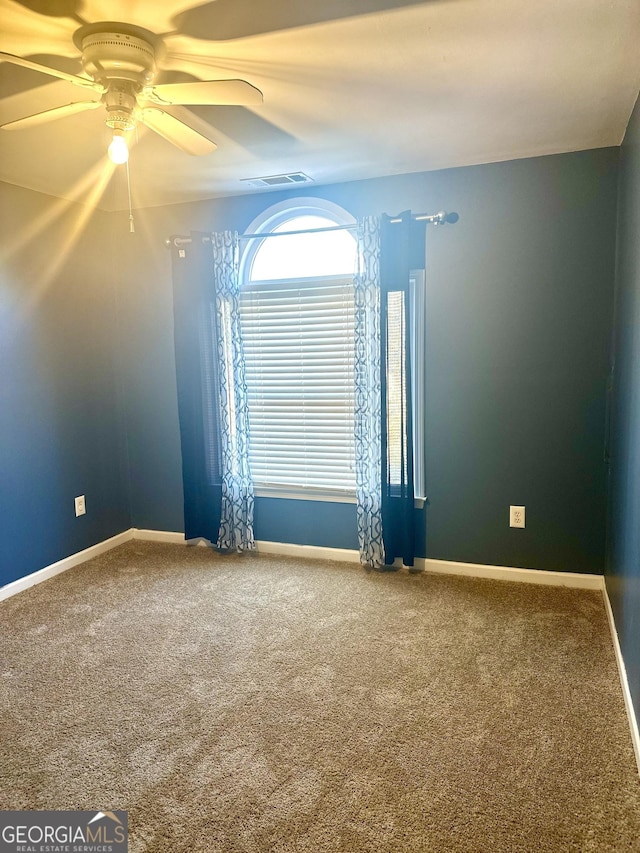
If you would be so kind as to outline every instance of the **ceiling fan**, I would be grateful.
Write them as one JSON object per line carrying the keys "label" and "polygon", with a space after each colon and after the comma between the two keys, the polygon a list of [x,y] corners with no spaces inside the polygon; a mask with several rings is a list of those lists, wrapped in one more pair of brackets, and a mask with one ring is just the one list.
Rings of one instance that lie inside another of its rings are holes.
{"label": "ceiling fan", "polygon": [[129,153],[125,134],[133,130],[139,121],[188,154],[205,155],[215,150],[216,144],[187,123],[166,111],[167,107],[179,105],[236,105],[249,106],[261,104],[263,100],[261,91],[242,79],[214,80],[154,85],[164,48],[162,38],[139,26],[113,22],[100,22],[79,27],[74,36],[74,43],[81,52],[84,76],[75,75],[8,53],[0,52],[0,62],[7,62],[43,73],[74,84],[85,92],[85,98],[15,119],[0,126],[5,130],[21,129],[88,110],[106,107],[106,124],[114,132],[108,152],[113,163],[126,163]]}
{"label": "ceiling fan", "polygon": [[[207,131],[208,122],[182,106],[251,107],[262,103],[262,93],[246,81],[232,79],[154,84],[160,71],[185,72],[193,76],[188,47],[174,51],[176,40],[209,43],[215,55],[215,44],[356,17],[436,2],[443,0],[325,0],[321,3],[302,3],[285,0],[206,0],[199,5],[192,5],[193,0],[168,0],[160,5],[150,0],[112,0],[110,4],[120,18],[131,19],[131,23],[102,22],[103,0],[0,0],[0,17],[4,18],[0,41],[0,62],[24,67],[76,85],[85,94],[49,109],[39,108],[30,114],[7,118],[0,128],[7,130],[26,128],[84,111],[106,108],[106,124],[114,131],[109,153],[113,161],[124,162],[128,159],[127,136],[139,124],[145,125],[186,153],[205,156],[216,148]],[[267,129],[273,134],[273,125],[249,112],[243,114],[258,137]],[[82,71],[76,74],[61,70],[72,58],[74,47],[82,62]],[[150,17],[163,34],[159,35],[146,28]],[[46,64],[51,56],[53,65]]]}

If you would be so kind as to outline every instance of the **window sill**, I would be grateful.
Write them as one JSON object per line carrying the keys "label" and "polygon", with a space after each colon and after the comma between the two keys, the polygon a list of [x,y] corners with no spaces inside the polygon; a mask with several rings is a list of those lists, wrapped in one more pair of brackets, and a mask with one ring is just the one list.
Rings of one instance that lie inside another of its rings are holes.
{"label": "window sill", "polygon": [[356,504],[355,492],[346,490],[318,490],[293,487],[289,489],[285,487],[267,486],[260,486],[258,485],[254,487],[254,495],[260,498],[264,497],[271,498],[312,501],[344,503]]}
{"label": "window sill", "polygon": [[[347,491],[340,491],[304,489],[288,489],[280,487],[256,486],[254,490],[254,497],[327,502],[356,504],[355,492]],[[423,509],[427,499],[426,497],[415,497],[413,506],[417,509]]]}

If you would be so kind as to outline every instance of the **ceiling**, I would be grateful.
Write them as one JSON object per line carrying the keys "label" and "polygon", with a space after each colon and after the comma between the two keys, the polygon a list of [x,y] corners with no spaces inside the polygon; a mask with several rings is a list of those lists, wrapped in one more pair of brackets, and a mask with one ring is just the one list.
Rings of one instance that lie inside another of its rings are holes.
{"label": "ceiling", "polygon": [[[640,4],[635,0],[306,0],[214,0],[202,3],[173,0],[0,0],[0,49],[75,74],[83,73],[72,35],[87,22],[118,21],[141,26],[162,36],[165,53],[157,83],[239,78],[262,90],[265,102],[259,106],[188,107],[171,108],[217,143],[217,150],[201,157],[187,155],[144,127],[129,159],[135,207],[254,192],[240,180],[300,170],[322,184],[616,145],[620,144],[640,86]],[[90,199],[106,210],[127,207],[125,168],[120,166],[111,180],[106,150],[110,137],[102,107],[27,129],[0,131],[0,180],[64,198]],[[4,62],[0,66],[0,123],[79,99],[76,85]]]}

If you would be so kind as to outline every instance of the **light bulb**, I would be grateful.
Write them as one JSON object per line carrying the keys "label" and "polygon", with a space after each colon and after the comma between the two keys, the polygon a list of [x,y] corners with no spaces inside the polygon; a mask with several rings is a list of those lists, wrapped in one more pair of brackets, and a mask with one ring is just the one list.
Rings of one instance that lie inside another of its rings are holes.
{"label": "light bulb", "polygon": [[123,164],[127,162],[129,157],[129,150],[125,139],[120,133],[114,132],[113,139],[108,148],[108,155],[110,160],[117,165]]}

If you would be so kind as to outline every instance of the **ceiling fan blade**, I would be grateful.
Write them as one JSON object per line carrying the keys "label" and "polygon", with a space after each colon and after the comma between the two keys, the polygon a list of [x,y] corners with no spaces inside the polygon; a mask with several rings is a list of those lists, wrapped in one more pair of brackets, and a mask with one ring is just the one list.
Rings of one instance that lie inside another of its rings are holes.
{"label": "ceiling fan blade", "polygon": [[241,80],[216,80],[169,84],[161,84],[144,91],[144,97],[156,103],[162,104],[199,105],[257,105],[263,102],[262,92],[245,81]]}
{"label": "ceiling fan blade", "polygon": [[212,0],[178,14],[174,19],[175,31],[190,38],[218,41],[240,38],[369,14],[387,11],[409,6],[423,4],[426,0],[324,0],[320,2],[291,2],[287,0],[262,0],[257,11],[255,0]]}
{"label": "ceiling fan blade", "polygon": [[104,86],[89,79],[66,73],[55,68],[37,63],[9,53],[0,52],[0,62],[7,62],[40,72],[72,83],[81,87],[104,93]]}
{"label": "ceiling fan blade", "polygon": [[83,4],[78,0],[17,0],[21,5],[39,14],[55,17],[61,17],[70,18],[78,20]]}
{"label": "ceiling fan blade", "polygon": [[184,122],[156,107],[147,107],[140,111],[139,118],[141,122],[168,141],[187,153],[196,156],[202,156],[210,153],[217,148],[216,144]]}
{"label": "ceiling fan blade", "polygon": [[85,101],[81,102],[76,102],[43,111],[8,122],[0,126],[4,130],[25,129],[36,125],[84,111],[98,108],[102,106],[102,101]]}
{"label": "ceiling fan blade", "polygon": [[[2,0],[0,15],[1,19],[2,45],[0,49],[14,55],[22,56],[45,53],[69,57],[76,55],[72,40],[74,32],[78,27],[78,18],[42,15],[40,10],[29,8],[27,3],[14,0]],[[45,0],[41,0],[42,5],[51,5]]]}

